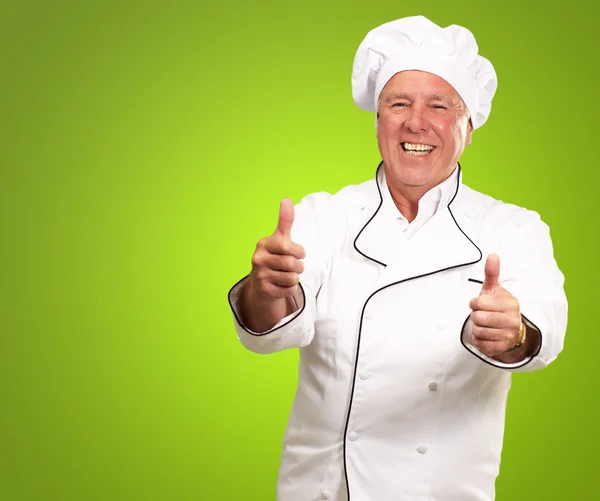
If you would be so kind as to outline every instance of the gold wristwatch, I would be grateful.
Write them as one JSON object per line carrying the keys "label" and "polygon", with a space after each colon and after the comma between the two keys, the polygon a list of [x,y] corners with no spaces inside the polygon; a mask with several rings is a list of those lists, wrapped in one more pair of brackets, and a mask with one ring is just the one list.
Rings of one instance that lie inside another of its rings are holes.
{"label": "gold wristwatch", "polygon": [[510,353],[517,350],[518,349],[525,343],[526,337],[526,326],[525,321],[521,320],[517,337],[517,341],[514,347],[513,347],[505,352],[506,353]]}
{"label": "gold wristwatch", "polygon": [[517,339],[516,345],[515,345],[514,349],[519,348],[523,345],[526,339],[527,330],[525,322],[522,319],[520,324]]}

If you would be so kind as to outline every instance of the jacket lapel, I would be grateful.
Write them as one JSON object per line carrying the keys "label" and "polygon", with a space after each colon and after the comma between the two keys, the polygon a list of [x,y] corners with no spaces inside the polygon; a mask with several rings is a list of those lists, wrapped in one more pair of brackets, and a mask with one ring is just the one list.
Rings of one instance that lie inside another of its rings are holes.
{"label": "jacket lapel", "polygon": [[447,207],[436,214],[407,242],[396,253],[380,277],[377,285],[381,287],[391,284],[440,272],[478,262],[482,257],[481,251],[463,232],[454,219],[451,209]]}
{"label": "jacket lapel", "polygon": [[457,222],[452,212],[452,205],[461,187],[460,171],[456,190],[447,206],[440,210],[428,221],[407,241],[395,248],[388,237],[390,232],[398,230],[390,226],[389,219],[382,217],[381,207],[382,203],[380,176],[376,174],[377,186],[379,193],[379,204],[374,214],[358,234],[354,243],[355,249],[366,258],[385,267],[377,282],[377,288],[412,279],[475,263],[481,260],[482,254],[480,250],[463,231]]}

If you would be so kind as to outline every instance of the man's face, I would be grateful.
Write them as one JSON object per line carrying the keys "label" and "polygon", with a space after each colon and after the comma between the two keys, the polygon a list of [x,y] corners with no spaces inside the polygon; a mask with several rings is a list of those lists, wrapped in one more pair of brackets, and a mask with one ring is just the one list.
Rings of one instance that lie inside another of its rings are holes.
{"label": "man's face", "polygon": [[416,188],[423,188],[423,193],[445,180],[451,173],[463,151],[466,144],[470,144],[472,128],[466,109],[461,98],[451,85],[439,76],[421,71],[412,70],[399,72],[389,80],[380,94],[377,135],[379,149],[383,160],[387,179],[391,189]]}

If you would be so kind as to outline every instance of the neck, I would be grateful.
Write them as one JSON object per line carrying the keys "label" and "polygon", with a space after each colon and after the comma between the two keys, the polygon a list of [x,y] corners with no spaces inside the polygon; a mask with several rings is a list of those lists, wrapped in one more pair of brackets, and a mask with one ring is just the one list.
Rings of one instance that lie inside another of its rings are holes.
{"label": "neck", "polygon": [[387,185],[392,199],[400,212],[407,220],[410,223],[417,217],[420,199],[431,189],[447,180],[456,171],[453,169],[450,174],[436,184],[431,185],[415,186],[401,185],[397,186],[390,182],[390,177],[386,174]]}
{"label": "neck", "polygon": [[429,189],[417,189],[419,188],[398,190],[391,186],[388,186],[392,199],[394,203],[403,216],[406,218],[409,223],[415,219],[418,213],[419,200]]}

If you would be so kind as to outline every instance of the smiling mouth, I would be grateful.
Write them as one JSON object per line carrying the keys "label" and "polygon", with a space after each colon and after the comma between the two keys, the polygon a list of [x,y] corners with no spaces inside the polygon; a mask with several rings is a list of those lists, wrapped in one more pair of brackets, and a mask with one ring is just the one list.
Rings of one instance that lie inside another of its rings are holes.
{"label": "smiling mouth", "polygon": [[401,145],[403,149],[407,154],[415,156],[423,156],[429,154],[437,148],[435,146],[424,144],[417,144],[413,143],[403,142]]}

